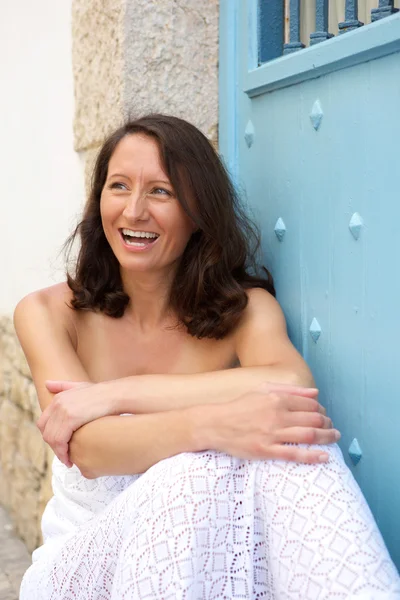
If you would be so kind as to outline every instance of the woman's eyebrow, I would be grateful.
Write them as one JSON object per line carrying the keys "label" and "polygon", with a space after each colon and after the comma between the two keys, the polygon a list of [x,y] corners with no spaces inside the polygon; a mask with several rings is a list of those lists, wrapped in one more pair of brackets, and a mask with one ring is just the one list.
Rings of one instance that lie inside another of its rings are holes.
{"label": "woman's eyebrow", "polygon": [[109,175],[108,178],[117,177],[123,177],[127,179],[128,179],[130,178],[126,175],[121,173],[113,173]]}
{"label": "woman's eyebrow", "polygon": [[[161,183],[166,184],[172,187],[170,182],[168,180],[158,179],[152,179],[154,180],[149,180],[149,183]],[[131,178],[127,175],[120,173],[113,173],[108,176],[109,180],[110,179],[113,177],[123,177],[127,179],[129,179]]]}
{"label": "woman's eyebrow", "polygon": [[161,183],[166,184],[171,186],[171,184],[168,180],[156,179],[154,180],[149,180],[149,183]]}

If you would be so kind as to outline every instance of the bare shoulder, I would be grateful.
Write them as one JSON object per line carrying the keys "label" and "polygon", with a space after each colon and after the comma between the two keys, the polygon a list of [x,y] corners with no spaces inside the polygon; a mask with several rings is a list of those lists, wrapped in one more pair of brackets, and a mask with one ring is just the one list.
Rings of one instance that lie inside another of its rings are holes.
{"label": "bare shoulder", "polygon": [[253,310],[257,310],[257,308],[266,308],[277,309],[281,310],[278,302],[274,296],[269,292],[262,288],[251,288],[245,291],[249,300],[248,304],[248,308],[252,308]]}
{"label": "bare shoulder", "polygon": [[31,371],[33,380],[37,391],[40,405],[43,411],[52,399],[52,395],[46,388],[45,381],[49,379],[80,381],[89,381],[88,375],[77,355],[74,343],[74,328],[68,310],[72,313],[72,309],[68,307],[68,301],[71,297],[66,284],[61,283],[47,288],[40,289],[25,296],[17,305],[14,312],[14,324],[17,335]]}
{"label": "bare shoulder", "polygon": [[22,298],[18,303],[14,311],[14,325],[18,336],[25,327],[27,321],[37,320],[39,325],[45,318],[55,328],[59,330],[64,329],[71,339],[72,343],[76,341],[76,327],[75,329],[73,310],[70,305],[73,296],[71,291],[66,282],[62,282],[57,284],[31,292]]}
{"label": "bare shoulder", "polygon": [[274,366],[281,369],[286,382],[314,385],[312,375],[305,361],[289,339],[287,329],[285,316],[279,302],[266,290],[259,288],[247,290],[248,298],[248,304],[243,313],[242,318],[237,329],[236,342],[236,352],[242,366]]}
{"label": "bare shoulder", "polygon": [[23,297],[18,303],[16,308],[20,313],[21,307],[24,308],[36,305],[48,306],[50,308],[55,308],[62,305],[63,303],[68,302],[72,299],[72,292],[65,281],[32,292]]}
{"label": "bare shoulder", "polygon": [[280,305],[276,298],[266,290],[261,288],[252,288],[246,291],[248,299],[248,303],[243,313],[239,326],[239,330],[246,328],[250,325],[254,325],[258,328],[278,329],[282,329],[286,330],[286,322],[284,314]]}

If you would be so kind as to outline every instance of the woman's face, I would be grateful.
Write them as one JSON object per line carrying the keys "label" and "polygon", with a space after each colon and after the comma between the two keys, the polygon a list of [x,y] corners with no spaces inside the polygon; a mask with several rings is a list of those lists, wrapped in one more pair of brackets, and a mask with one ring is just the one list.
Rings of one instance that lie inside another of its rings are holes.
{"label": "woman's face", "polygon": [[155,140],[143,134],[132,134],[124,137],[118,144],[109,162],[107,177],[101,196],[100,208],[103,228],[107,239],[122,268],[131,271],[150,272],[168,270],[178,262],[195,228],[193,223],[184,211],[176,197],[174,191],[161,163],[158,146]]}

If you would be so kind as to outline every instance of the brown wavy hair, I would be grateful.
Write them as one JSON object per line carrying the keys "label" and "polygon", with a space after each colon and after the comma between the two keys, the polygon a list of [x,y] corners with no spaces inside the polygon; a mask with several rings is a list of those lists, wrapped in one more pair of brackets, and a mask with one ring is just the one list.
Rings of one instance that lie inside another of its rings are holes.
{"label": "brown wavy hair", "polygon": [[82,219],[64,245],[68,250],[68,255],[78,235],[80,246],[73,275],[67,270],[67,282],[74,295],[70,305],[77,310],[99,310],[112,317],[121,318],[131,298],[124,291],[120,274],[120,266],[104,234],[100,211],[100,198],[107,176],[109,161],[118,144],[125,136],[140,133],[152,137],[159,146],[161,160],[179,202],[198,228],[192,235],[182,255],[170,293],[170,305],[190,335],[200,338],[206,337],[220,339],[233,330],[248,302],[246,288],[261,287],[276,296],[272,278],[267,268],[260,274],[257,268],[256,257],[260,243],[259,233],[244,211],[238,196],[221,160],[210,142],[195,126],[179,118],[160,114],[150,114],[128,122],[111,134],[104,143],[98,155],[93,172],[90,193]]}

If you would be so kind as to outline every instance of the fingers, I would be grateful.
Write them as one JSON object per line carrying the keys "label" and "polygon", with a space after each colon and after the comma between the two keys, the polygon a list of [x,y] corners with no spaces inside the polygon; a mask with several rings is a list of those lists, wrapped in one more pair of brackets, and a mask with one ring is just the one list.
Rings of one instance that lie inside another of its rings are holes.
{"label": "fingers", "polygon": [[280,430],[275,434],[274,439],[279,443],[292,443],[297,444],[301,443],[308,444],[320,444],[325,445],[335,443],[339,440],[341,436],[339,431],[335,429],[324,429],[308,427],[291,427]]}
{"label": "fingers", "polygon": [[269,457],[275,460],[283,460],[293,462],[308,464],[325,463],[329,461],[329,455],[326,451],[309,450],[295,446],[278,445],[274,445],[270,448]]}
{"label": "fingers", "polygon": [[67,467],[71,467],[72,465],[71,461],[69,460],[68,451],[68,444],[66,444],[61,447],[57,447],[55,451],[55,453],[61,462],[67,466]]}
{"label": "fingers", "polygon": [[[71,437],[72,433],[68,435],[66,434],[66,430],[61,427],[57,427],[57,423],[52,425],[51,431],[48,430],[49,428],[43,431],[42,435],[43,439],[52,449],[61,462],[67,466],[73,466],[69,459],[69,444]],[[52,433],[57,430],[56,434]]]}
{"label": "fingers", "polygon": [[61,462],[67,466],[73,466],[69,459],[69,444],[64,442],[58,441],[53,440],[55,439],[49,439],[45,434],[42,439],[50,446],[57,457]]}
{"label": "fingers", "polygon": [[48,419],[48,416],[44,414],[44,411],[42,414],[36,422],[36,425],[41,432],[42,434],[43,432],[45,427]]}
{"label": "fingers", "polygon": [[286,404],[288,409],[292,411],[297,411],[318,412],[322,414],[322,415],[326,415],[326,409],[315,399],[302,396],[294,395],[289,395],[286,399]]}
{"label": "fingers", "polygon": [[48,390],[49,391],[56,394],[73,388],[79,386],[82,382],[65,381],[53,380],[47,380],[46,379],[45,384]]}
{"label": "fingers", "polygon": [[317,401],[318,389],[314,388],[304,388],[297,386],[290,386],[286,384],[270,383],[263,383],[252,393],[263,396],[270,401],[275,401],[276,405],[284,406],[289,410],[296,411],[318,412],[326,416],[326,409]]}
{"label": "fingers", "polygon": [[278,392],[282,392],[299,396],[317,398],[319,391],[317,388],[309,388],[281,383],[277,383],[265,382],[258,387],[256,391],[263,393]]}
{"label": "fingers", "polygon": [[286,427],[309,427],[325,429],[329,429],[333,427],[331,419],[323,414],[319,412],[309,412],[295,411],[291,411],[286,413],[284,420]]}
{"label": "fingers", "polygon": [[53,448],[53,450],[56,455],[60,461],[68,467],[71,467],[73,463],[69,460],[69,456],[68,454],[69,448],[68,444],[55,444]]}
{"label": "fingers", "polygon": [[45,383],[47,390],[54,394],[59,393],[65,389],[63,386],[62,382],[49,380],[46,380]]}

